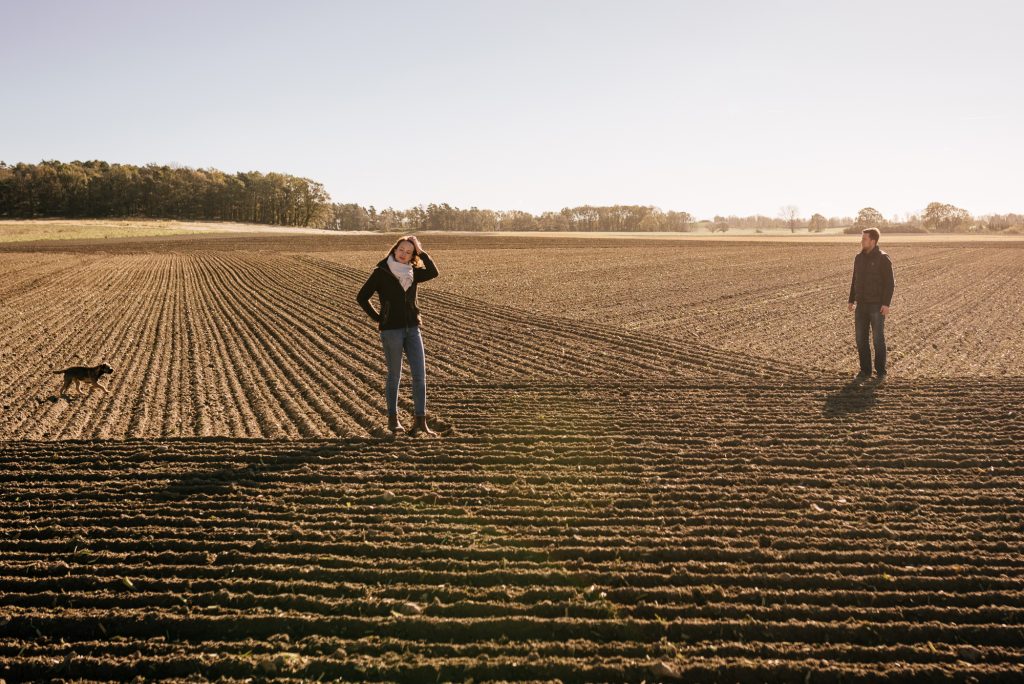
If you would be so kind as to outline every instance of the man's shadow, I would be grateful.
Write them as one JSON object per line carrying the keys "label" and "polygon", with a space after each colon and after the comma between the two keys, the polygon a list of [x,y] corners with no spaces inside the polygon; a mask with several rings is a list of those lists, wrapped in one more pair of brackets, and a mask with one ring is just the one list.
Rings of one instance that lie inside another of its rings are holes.
{"label": "man's shadow", "polygon": [[829,418],[842,417],[850,414],[863,412],[873,407],[877,403],[876,391],[878,384],[875,380],[859,381],[855,380],[848,383],[837,391],[827,396],[822,412],[824,416]]}

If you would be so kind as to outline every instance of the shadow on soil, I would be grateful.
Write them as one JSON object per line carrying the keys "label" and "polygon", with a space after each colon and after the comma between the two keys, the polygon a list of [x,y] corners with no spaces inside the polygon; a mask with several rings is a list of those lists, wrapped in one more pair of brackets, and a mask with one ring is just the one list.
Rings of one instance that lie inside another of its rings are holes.
{"label": "shadow on soil", "polygon": [[877,403],[876,390],[879,383],[873,379],[861,382],[856,380],[851,381],[837,391],[827,396],[822,412],[825,417],[842,417],[850,414],[863,412],[872,408]]}
{"label": "shadow on soil", "polygon": [[[392,457],[394,453],[415,450],[418,445],[428,446],[431,442],[452,436],[455,432],[450,422],[438,420],[433,423],[436,434],[431,436],[409,436],[403,433],[396,437],[389,434],[383,438],[371,437],[367,438],[357,437],[338,439],[314,439],[278,449],[233,465],[220,462],[220,467],[191,470],[174,474],[164,486],[153,492],[153,497],[160,500],[182,500],[194,495],[212,496],[232,492],[239,488],[258,488],[283,478],[309,482],[320,482],[322,477],[321,468],[366,457],[367,452],[373,454],[370,458]],[[184,438],[180,440],[162,440],[169,445],[180,441],[187,444],[240,444],[251,443],[257,446],[275,443],[275,440],[222,438]]]}
{"label": "shadow on soil", "polygon": [[197,470],[181,473],[171,479],[168,485],[154,494],[155,498],[163,500],[179,500],[195,495],[215,495],[232,491],[238,487],[258,487],[286,472],[307,470],[312,466],[323,463],[325,459],[335,459],[341,454],[347,452],[357,453],[368,444],[372,444],[373,440],[352,439],[313,443],[277,453],[255,462],[213,469]]}

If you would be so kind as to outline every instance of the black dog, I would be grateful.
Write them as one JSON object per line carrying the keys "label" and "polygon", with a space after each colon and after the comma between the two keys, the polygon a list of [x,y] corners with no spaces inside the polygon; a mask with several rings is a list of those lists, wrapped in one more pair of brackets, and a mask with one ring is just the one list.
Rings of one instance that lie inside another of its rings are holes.
{"label": "black dog", "polygon": [[63,370],[53,371],[54,374],[63,374],[63,385],[60,391],[61,396],[67,397],[66,392],[73,382],[75,385],[76,394],[81,394],[79,384],[84,382],[90,385],[90,395],[97,386],[107,394],[107,390],[99,381],[104,375],[113,373],[113,368],[104,362],[99,365],[92,367],[77,366],[68,368]]}

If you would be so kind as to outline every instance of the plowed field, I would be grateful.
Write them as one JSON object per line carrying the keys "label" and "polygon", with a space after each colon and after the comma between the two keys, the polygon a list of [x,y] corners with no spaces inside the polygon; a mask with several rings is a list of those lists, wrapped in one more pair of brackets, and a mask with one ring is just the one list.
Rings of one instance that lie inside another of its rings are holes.
{"label": "plowed field", "polygon": [[[0,678],[7,680],[250,679],[424,681],[1021,681],[1024,677],[1024,363],[1021,359],[1024,244],[893,245],[898,289],[889,333],[896,358],[887,384],[849,385],[856,360],[845,302],[853,253],[843,246],[425,237],[442,277],[421,287],[433,438],[386,437],[382,429],[383,363],[375,330],[353,297],[388,241],[379,237],[253,238],[205,236],[0,247]],[[55,369],[102,360],[114,365],[108,392],[61,400]],[[401,407],[411,409],[406,378]]]}

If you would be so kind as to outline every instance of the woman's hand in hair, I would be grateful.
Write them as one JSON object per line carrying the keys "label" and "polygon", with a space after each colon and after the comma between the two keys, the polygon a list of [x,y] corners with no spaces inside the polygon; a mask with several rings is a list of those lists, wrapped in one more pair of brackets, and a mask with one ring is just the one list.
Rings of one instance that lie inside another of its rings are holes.
{"label": "woman's hand in hair", "polygon": [[417,255],[423,252],[422,244],[416,236],[409,236],[408,240],[413,244],[415,251]]}

